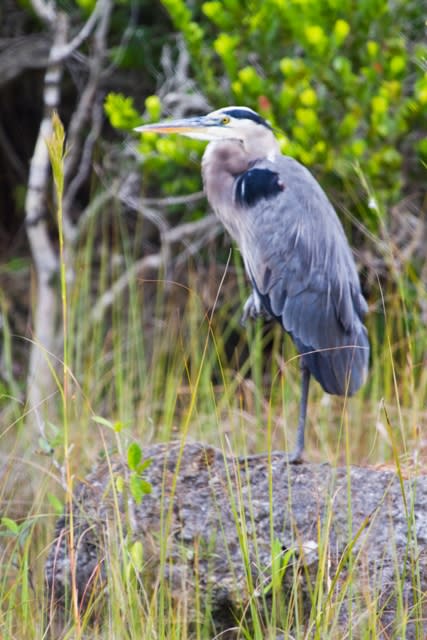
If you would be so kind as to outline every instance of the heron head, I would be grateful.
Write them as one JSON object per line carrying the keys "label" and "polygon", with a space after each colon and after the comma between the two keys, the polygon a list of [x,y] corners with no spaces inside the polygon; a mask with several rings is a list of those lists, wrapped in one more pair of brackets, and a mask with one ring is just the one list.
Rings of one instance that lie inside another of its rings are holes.
{"label": "heron head", "polygon": [[204,116],[199,116],[144,125],[134,130],[141,132],[152,132],[164,134],[180,134],[191,138],[209,141],[232,140],[240,142],[247,151],[258,149],[266,152],[262,155],[269,155],[276,152],[278,147],[272,128],[268,122],[252,109],[241,106],[229,106],[214,111]]}

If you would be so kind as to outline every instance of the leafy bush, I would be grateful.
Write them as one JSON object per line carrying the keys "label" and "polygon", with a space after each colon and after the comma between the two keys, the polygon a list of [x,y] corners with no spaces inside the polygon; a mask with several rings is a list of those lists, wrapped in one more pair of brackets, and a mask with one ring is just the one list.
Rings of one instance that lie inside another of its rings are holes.
{"label": "leafy bush", "polygon": [[[149,193],[153,190],[160,190],[162,195],[169,196],[190,193],[201,189],[201,181],[199,168],[196,172],[195,167],[199,161],[205,145],[193,140],[181,138],[177,144],[173,137],[163,137],[153,133],[145,133],[140,140],[139,149],[144,168],[144,190]],[[137,111],[132,98],[121,94],[109,93],[104,104],[105,111],[112,126],[129,132],[141,122],[141,118]],[[161,104],[158,97],[153,95],[148,97],[145,101],[146,113],[146,122],[152,122],[159,120],[161,115]]]}
{"label": "leafy bush", "polygon": [[[286,133],[281,139],[282,151],[323,173],[322,180],[326,188],[340,189],[349,181],[360,186],[355,166],[374,190],[381,210],[400,198],[403,190],[421,167],[420,160],[427,159],[427,143],[421,134],[427,111],[427,75],[424,71],[427,47],[423,42],[423,9],[418,3],[401,0],[392,5],[386,0],[366,0],[359,2],[329,0],[320,3],[316,0],[267,0],[245,4],[235,0],[212,0],[195,6],[193,15],[184,0],[161,0],[175,26],[183,35],[192,59],[194,73],[201,89],[215,107],[236,103],[253,107]],[[179,147],[170,141],[160,143],[161,151],[169,160],[180,162],[188,157],[188,149],[195,145],[180,142]],[[411,161],[405,176],[402,171],[403,159]],[[150,154],[145,139],[142,150],[147,158]],[[373,228],[371,213],[366,219]]]}
{"label": "leafy bush", "polygon": [[[425,258],[420,244],[395,267],[389,257],[398,254],[402,245],[395,228],[414,223],[414,208],[421,208],[427,150],[425,127],[427,111],[427,46],[423,40],[424,16],[421,4],[411,0],[362,0],[356,3],[345,0],[265,0],[252,3],[229,0],[187,4],[184,0],[161,0],[176,28],[184,37],[198,85],[214,108],[230,104],[244,104],[257,110],[277,128],[282,150],[312,168],[333,201],[351,210],[380,241],[376,247],[369,239],[367,256],[375,254],[369,276],[373,282],[378,276],[394,301],[401,295],[406,308],[415,309],[410,321],[398,306],[393,311],[393,325],[397,333],[391,339],[402,345],[402,362],[406,352],[405,336],[418,330],[425,293],[421,275]],[[144,187],[147,193],[184,194],[200,188],[199,159],[205,145],[186,139],[152,135],[143,135],[139,144],[143,163]],[[162,114],[159,99],[152,95],[146,101],[146,122],[157,121]],[[391,208],[408,194],[415,194],[415,207],[395,209]],[[401,316],[405,318],[405,327],[399,329]],[[383,336],[384,328],[380,319],[379,335]],[[201,215],[197,210],[190,215]]]}

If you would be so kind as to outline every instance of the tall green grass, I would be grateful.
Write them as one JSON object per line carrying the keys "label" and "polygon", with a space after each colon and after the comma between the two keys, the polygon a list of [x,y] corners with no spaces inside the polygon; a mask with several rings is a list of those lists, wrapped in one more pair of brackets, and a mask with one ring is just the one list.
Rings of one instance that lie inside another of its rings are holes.
{"label": "tall green grass", "polygon": [[[46,638],[46,619],[49,607],[44,591],[43,567],[55,520],[78,482],[96,461],[137,442],[141,448],[152,442],[193,439],[211,443],[229,455],[292,448],[298,416],[300,375],[298,354],[279,328],[256,322],[243,331],[238,322],[248,289],[238,251],[231,251],[228,262],[218,260],[216,268],[202,262],[172,274],[149,273],[133,278],[100,319],[92,316],[96,301],[140,254],[144,223],[138,220],[130,232],[120,206],[112,206],[99,218],[92,218],[75,254],[75,282],[67,287],[62,259],[61,292],[63,304],[64,352],[55,397],[46,400],[50,423],[46,426],[49,447],[40,450],[37,431],[24,430],[24,413],[4,402],[2,440],[0,559],[0,636],[5,639]],[[372,291],[371,313],[367,321],[372,347],[372,359],[368,383],[349,401],[325,395],[316,383],[312,384],[309,403],[306,456],[311,462],[329,461],[333,464],[390,464],[402,478],[426,458],[427,446],[421,435],[427,424],[427,374],[424,364],[427,330],[418,311],[416,297],[426,294],[409,264],[406,270]],[[88,616],[81,616],[75,598],[66,638],[159,639],[213,638],[209,623],[209,607],[196,597],[196,623],[189,627],[192,618],[184,602],[177,606],[159,570],[149,591],[138,583],[141,562],[136,551],[120,535],[108,559],[108,604],[103,623],[91,628]],[[344,563],[348,576],[340,596],[326,579],[328,558],[327,537],[329,520],[318,527],[319,568],[313,579],[309,622],[299,603],[297,570],[291,591],[283,598],[280,579],[293,563],[292,552],[287,556],[273,550],[271,568],[264,585],[253,585],[249,567],[246,574],[251,622],[235,619],[242,638],[275,638],[276,629],[282,629],[286,637],[342,638],[336,620],[345,594],[354,589],[352,567],[355,535],[349,521],[349,544]],[[364,602],[357,631],[348,630],[348,638],[374,638],[379,604],[373,599]],[[248,540],[237,499],[230,494],[244,558],[250,543],[256,545],[256,539]],[[404,628],[409,614],[402,599],[398,614]],[[272,607],[258,605],[266,593],[272,593]],[[415,586],[420,582],[415,561],[412,576]],[[413,522],[412,506],[408,503],[408,524]],[[7,345],[12,337],[6,331]]]}

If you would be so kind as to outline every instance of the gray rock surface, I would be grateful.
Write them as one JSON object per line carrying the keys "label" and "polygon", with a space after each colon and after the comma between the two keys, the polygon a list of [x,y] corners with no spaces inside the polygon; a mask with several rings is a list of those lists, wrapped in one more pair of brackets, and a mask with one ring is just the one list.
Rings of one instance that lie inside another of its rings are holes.
{"label": "gray rock surface", "polygon": [[[129,471],[126,464],[117,458],[99,465],[76,490],[73,511],[74,564],[81,607],[85,607],[94,593],[99,596],[106,583],[111,549],[120,542],[118,522],[127,541],[141,541],[144,557],[142,580],[148,591],[160,575],[167,580],[173,597],[178,601],[184,597],[190,612],[200,607],[209,609],[217,631],[235,625],[235,613],[240,616],[251,601],[269,605],[273,548],[288,563],[280,586],[289,603],[298,598],[308,617],[315,586],[322,574],[324,606],[334,607],[342,630],[352,625],[354,639],[375,602],[378,638],[427,638],[427,475],[401,482],[394,472],[355,467],[334,469],[327,465],[288,465],[284,454],[244,459],[223,456],[222,451],[196,443],[183,445],[172,443],[149,446],[143,452],[153,462],[142,474],[153,488],[137,505],[128,489]],[[67,595],[70,591],[69,513],[59,520],[46,565],[46,580],[55,615],[64,623],[69,605]],[[348,581],[350,572],[353,576],[349,590]]]}

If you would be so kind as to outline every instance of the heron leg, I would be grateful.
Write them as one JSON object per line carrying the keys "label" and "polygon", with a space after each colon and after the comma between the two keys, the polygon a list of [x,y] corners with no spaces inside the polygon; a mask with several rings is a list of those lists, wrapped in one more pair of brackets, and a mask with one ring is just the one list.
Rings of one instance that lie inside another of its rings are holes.
{"label": "heron leg", "polygon": [[289,455],[289,463],[297,463],[301,461],[304,448],[305,434],[305,427],[307,408],[310,377],[311,375],[309,370],[303,361],[301,368],[302,372],[301,395],[299,417],[296,438],[296,445],[293,451]]}
{"label": "heron leg", "polygon": [[[311,375],[309,370],[303,362],[301,367],[302,375],[300,409],[296,438],[296,447],[287,456],[287,462],[290,464],[296,464],[302,462],[302,454],[304,449],[305,431],[305,426],[308,400],[309,384]],[[264,453],[262,454],[256,454],[238,457],[239,462],[244,463],[248,461],[264,458],[268,455]],[[276,451],[272,451],[271,456],[284,456],[283,452]]]}

